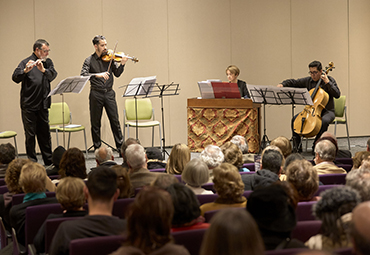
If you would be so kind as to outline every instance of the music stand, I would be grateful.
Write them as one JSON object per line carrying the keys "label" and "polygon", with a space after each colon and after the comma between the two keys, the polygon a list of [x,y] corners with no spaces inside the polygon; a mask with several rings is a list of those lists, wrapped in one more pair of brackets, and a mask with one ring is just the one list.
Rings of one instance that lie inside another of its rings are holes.
{"label": "music stand", "polygon": [[255,103],[263,103],[264,119],[264,134],[261,143],[260,150],[265,147],[269,144],[269,140],[266,134],[266,122],[265,105],[268,104],[279,105],[283,105],[292,104],[292,114],[294,118],[294,105],[313,105],[312,100],[307,88],[297,88],[283,87],[269,86],[265,86],[249,85],[248,83],[247,88],[252,100]]}
{"label": "music stand", "polygon": [[64,93],[81,93],[87,82],[90,78],[90,76],[73,76],[65,79],[59,82],[59,83],[48,95],[48,97],[53,95],[60,94],[62,97],[62,111],[63,131],[63,145],[65,148],[65,135],[64,114]]}

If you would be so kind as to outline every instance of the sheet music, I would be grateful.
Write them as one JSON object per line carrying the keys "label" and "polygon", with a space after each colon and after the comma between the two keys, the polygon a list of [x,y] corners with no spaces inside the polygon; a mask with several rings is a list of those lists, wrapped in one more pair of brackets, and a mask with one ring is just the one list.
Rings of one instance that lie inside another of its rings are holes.
{"label": "sheet music", "polygon": [[123,96],[127,96],[144,95],[148,95],[152,92],[153,86],[156,82],[156,76],[150,76],[148,77],[143,77],[133,78],[127,86],[126,90]]}
{"label": "sheet music", "polygon": [[48,97],[52,95],[67,93],[80,93],[83,89],[87,82],[90,78],[90,76],[72,76],[74,77],[69,77],[59,82],[59,83],[56,88],[53,89],[48,95]]}
{"label": "sheet music", "polygon": [[211,84],[211,80],[206,80],[208,81],[202,81],[198,82],[198,86],[200,91],[201,97],[201,98],[206,99],[211,99],[215,98],[213,88]]}

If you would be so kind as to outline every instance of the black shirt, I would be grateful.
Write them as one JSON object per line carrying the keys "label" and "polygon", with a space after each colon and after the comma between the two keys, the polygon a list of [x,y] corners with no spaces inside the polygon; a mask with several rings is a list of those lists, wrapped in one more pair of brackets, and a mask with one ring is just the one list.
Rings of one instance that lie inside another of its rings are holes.
{"label": "black shirt", "polygon": [[54,80],[57,76],[57,72],[54,68],[53,61],[49,58],[42,62],[46,71],[43,73],[35,66],[32,70],[25,74],[24,71],[25,67],[29,60],[37,61],[38,57],[33,53],[32,55],[25,59],[20,62],[18,66],[15,70],[12,76],[12,80],[17,83],[22,82],[21,93],[20,91],[21,96],[20,100],[22,109],[28,109],[33,110],[46,109],[50,107],[51,103],[51,98],[47,96],[50,92],[50,82]]}
{"label": "black shirt", "polygon": [[[92,75],[90,78],[91,88],[99,90],[107,89],[111,89],[113,85],[113,76],[111,75],[106,82],[103,77],[99,78],[93,75],[95,74],[105,72],[107,71],[109,66],[109,62],[103,61],[101,57],[98,57],[96,53],[95,53],[85,59],[81,72],[81,76],[85,76]],[[121,75],[124,70],[124,65],[121,65],[113,61],[109,72],[111,74],[113,73],[117,78]]]}

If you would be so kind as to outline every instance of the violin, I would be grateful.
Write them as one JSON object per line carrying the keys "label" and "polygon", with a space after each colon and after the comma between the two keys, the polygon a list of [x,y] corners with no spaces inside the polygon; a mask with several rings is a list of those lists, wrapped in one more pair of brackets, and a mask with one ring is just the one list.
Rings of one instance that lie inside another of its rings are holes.
{"label": "violin", "polygon": [[[302,112],[298,115],[294,122],[294,131],[301,136],[307,137],[311,137],[316,136],[319,132],[321,128],[322,124],[321,113],[323,109],[325,109],[326,105],[329,100],[329,96],[320,86],[322,79],[320,79],[317,84],[315,88],[311,89],[309,92],[311,96],[314,106],[306,105]],[[334,69],[334,63],[330,61],[329,66],[322,72],[328,74],[328,72]]]}
{"label": "violin", "polygon": [[121,62],[122,60],[122,58],[127,57],[127,58],[132,60],[135,63],[139,61],[137,58],[128,56],[126,55],[122,52],[115,52],[114,57],[113,56],[113,50],[109,50],[102,56],[102,60],[106,62],[108,62],[112,60],[112,59],[117,62]]}

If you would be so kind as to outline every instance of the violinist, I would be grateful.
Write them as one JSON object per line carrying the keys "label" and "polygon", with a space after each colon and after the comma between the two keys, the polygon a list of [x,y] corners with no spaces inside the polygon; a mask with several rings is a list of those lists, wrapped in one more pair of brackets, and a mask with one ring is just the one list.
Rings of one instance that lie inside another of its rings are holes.
{"label": "violinist", "polygon": [[115,92],[112,88],[114,79],[113,76],[118,77],[123,73],[125,64],[128,59],[125,55],[119,63],[113,61],[108,63],[101,58],[107,54],[107,42],[104,36],[100,35],[96,35],[92,40],[95,51],[94,53],[85,59],[81,72],[81,76],[86,76],[91,75],[90,80],[90,89],[89,102],[90,114],[91,130],[94,149],[100,148],[101,144],[101,138],[100,134],[101,124],[101,120],[103,108],[105,108],[107,115],[109,119],[117,150],[118,150],[119,154],[123,139],[119,121]]}
{"label": "violinist", "polygon": [[[329,124],[335,119],[334,106],[334,102],[333,98],[339,98],[341,93],[334,78],[327,75],[322,69],[322,63],[318,61],[314,61],[309,64],[309,77],[302,78],[298,79],[288,79],[277,85],[279,87],[287,87],[306,88],[309,90],[314,89],[320,80],[321,78],[320,87],[328,94],[329,98],[328,102],[325,108],[322,112],[322,124],[321,128],[319,132],[316,136],[313,144],[312,151],[314,154],[314,147],[317,140],[323,132],[327,131]],[[296,119],[297,115],[292,119],[293,144],[298,152],[302,152],[301,138],[298,134],[294,132],[293,127],[294,120]]]}

